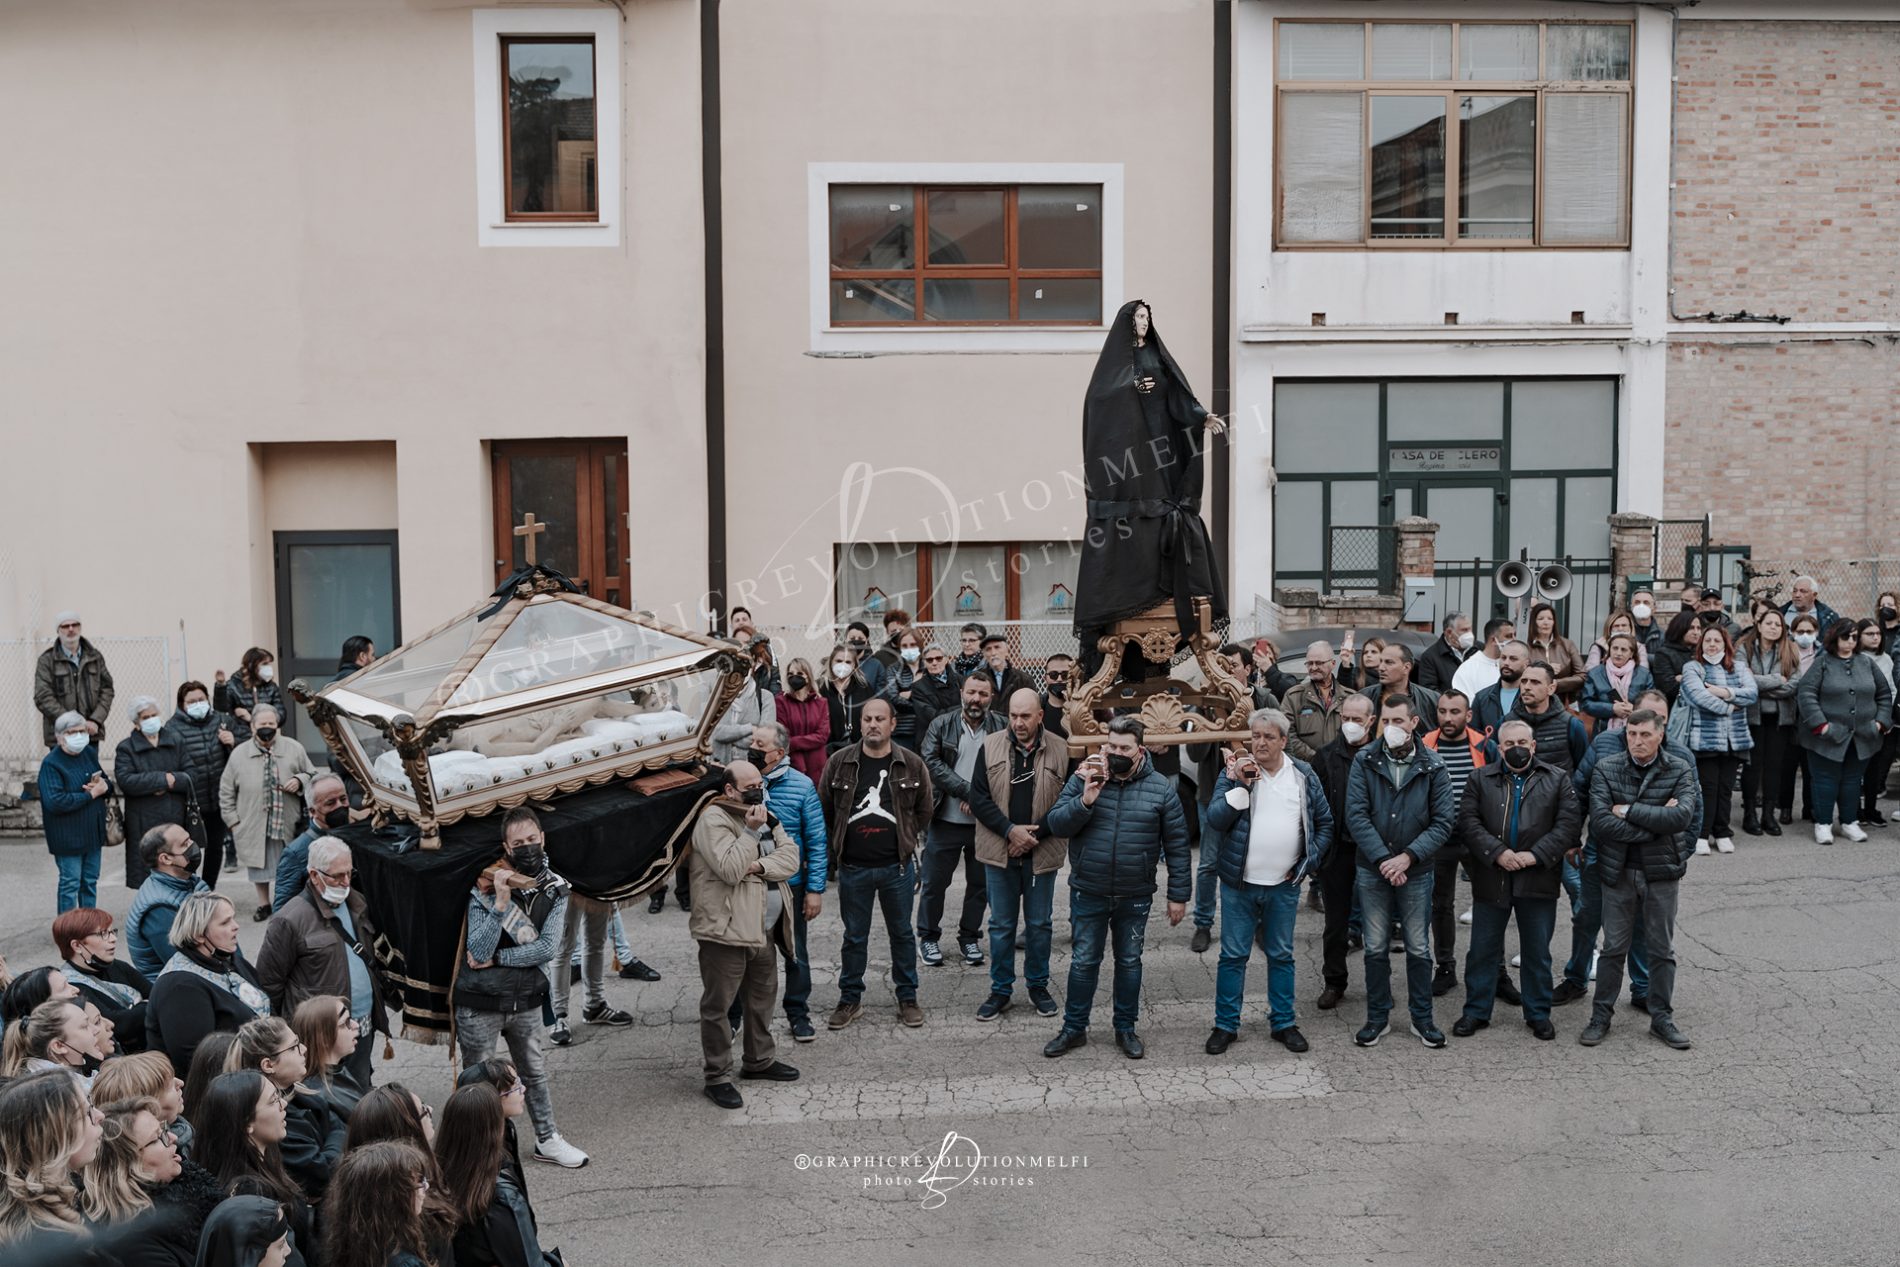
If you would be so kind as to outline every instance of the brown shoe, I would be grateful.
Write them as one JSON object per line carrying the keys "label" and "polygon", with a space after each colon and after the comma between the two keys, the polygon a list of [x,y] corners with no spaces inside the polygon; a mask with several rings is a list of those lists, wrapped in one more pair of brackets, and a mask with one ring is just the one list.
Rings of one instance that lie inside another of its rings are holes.
{"label": "brown shoe", "polygon": [[862,1002],[840,1002],[828,1019],[827,1024],[828,1029],[833,1031],[845,1029],[863,1014]]}
{"label": "brown shoe", "polygon": [[924,1025],[924,1013],[920,1006],[915,999],[899,1000],[899,1013],[900,1019],[905,1026],[915,1028]]}
{"label": "brown shoe", "polygon": [[1345,992],[1338,987],[1326,986],[1317,1000],[1316,1006],[1322,1010],[1331,1010],[1337,1007],[1342,1000]]}

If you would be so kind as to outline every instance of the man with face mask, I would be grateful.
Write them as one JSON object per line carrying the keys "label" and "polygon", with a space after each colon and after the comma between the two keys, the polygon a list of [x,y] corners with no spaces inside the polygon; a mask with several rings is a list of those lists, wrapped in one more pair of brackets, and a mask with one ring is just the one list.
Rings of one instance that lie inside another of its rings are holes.
{"label": "man with face mask", "polygon": [[885,665],[871,652],[869,627],[861,621],[853,621],[847,624],[845,642],[857,655],[859,673],[863,676],[873,695],[880,694],[883,688],[886,674]]}
{"label": "man with face mask", "polygon": [[1530,725],[1536,738],[1539,759],[1570,774],[1582,763],[1589,744],[1588,735],[1580,720],[1562,705],[1554,693],[1554,676],[1550,664],[1540,660],[1527,665],[1520,677],[1520,695],[1506,718],[1522,720]]}
{"label": "man with face mask", "polygon": [[1472,698],[1472,724],[1488,735],[1494,735],[1504,719],[1516,706],[1523,674],[1531,659],[1530,648],[1526,642],[1513,638],[1502,643],[1499,648],[1498,670],[1499,674],[1497,682],[1478,691]]}
{"label": "man with face mask", "polygon": [[[1455,688],[1439,696],[1436,728],[1421,731],[1421,742],[1441,757],[1451,779],[1454,797],[1460,799],[1473,772],[1499,761],[1498,747],[1488,738],[1470,727],[1469,700]],[[1432,943],[1436,963],[1433,981],[1433,997],[1441,997],[1456,986],[1455,950],[1458,921],[1456,914],[1456,884],[1459,865],[1467,855],[1456,833],[1434,860],[1434,885],[1432,909]]]}
{"label": "man with face mask", "polygon": [[315,840],[347,825],[351,818],[345,782],[334,773],[326,772],[313,777],[310,788],[310,823],[304,831],[285,845],[276,868],[272,912],[279,911],[302,892],[307,878],[309,848]]}
{"label": "man with face mask", "polygon": [[740,1078],[785,1082],[798,1079],[799,1070],[778,1060],[769,1026],[778,989],[777,956],[796,957],[791,908],[794,900],[785,885],[801,868],[801,852],[769,806],[764,777],[750,761],[740,760],[726,768],[721,795],[706,805],[694,826],[688,864],[696,872],[693,885],[699,897],[690,915],[689,931],[697,943],[703,990],[699,1008],[705,1096],[721,1108],[740,1109],[744,1102],[732,1079],[731,1059],[734,1034],[727,1015],[734,1001],[740,1002],[745,1040]]}
{"label": "man with face mask", "polygon": [[711,759],[722,765],[730,765],[733,761],[742,759],[751,739],[753,728],[760,725],[770,725],[776,722],[775,698],[765,681],[756,672],[746,682],[712,730]]}
{"label": "man with face mask", "polygon": [[1312,764],[1320,778],[1334,826],[1333,836],[1319,866],[1325,918],[1322,940],[1324,987],[1316,1003],[1321,1010],[1333,1010],[1343,998],[1349,979],[1347,962],[1357,871],[1355,848],[1345,829],[1346,801],[1353,759],[1373,741],[1375,712],[1372,703],[1359,693],[1347,694],[1338,709],[1339,734],[1321,750]]}
{"label": "man with face mask", "polygon": [[[790,759],[788,731],[780,724],[756,726],[746,760],[763,774],[766,804],[798,851],[799,867],[785,884],[785,897],[791,920],[792,936],[786,955],[783,1007],[794,1041],[813,1042],[816,1034],[808,1012],[811,981],[807,942],[807,922],[820,916],[827,884],[828,841],[823,804],[811,779],[794,768]],[[737,1030],[742,1016],[732,1024]]]}
{"label": "man with face mask", "polygon": [[321,835],[308,846],[308,880],[299,896],[274,914],[266,927],[263,944],[255,963],[259,984],[271,998],[273,1015],[290,1017],[303,1002],[318,996],[338,996],[347,1000],[360,1035],[355,1049],[342,1065],[361,1091],[370,1087],[373,1034],[390,1035],[379,983],[372,967],[374,931],[363,895],[353,889],[353,859],[349,847],[335,836]]}
{"label": "man with face mask", "polygon": [[1467,971],[1467,998],[1451,1033],[1466,1038],[1490,1025],[1507,920],[1515,917],[1523,961],[1522,1008],[1527,1026],[1538,1040],[1553,1040],[1551,941],[1554,935],[1560,866],[1566,854],[1580,845],[1582,805],[1567,773],[1540,759],[1530,724],[1514,718],[1505,723],[1498,737],[1501,761],[1474,771],[1464,788],[1460,813],[1460,834],[1466,847],[1475,903]]}
{"label": "man with face mask", "polygon": [[114,682],[101,652],[83,636],[80,614],[67,610],[56,617],[56,638],[52,645],[42,652],[36,664],[33,695],[36,708],[42,713],[45,746],[50,749],[57,745],[54,723],[64,712],[75,711],[81,715],[93,744],[98,744],[114,698]]}
{"label": "man with face mask", "polygon": [[455,1029],[463,1065],[475,1065],[491,1056],[497,1039],[504,1039],[525,1089],[525,1098],[537,1139],[532,1159],[571,1168],[587,1165],[588,1155],[565,1141],[556,1129],[541,1039],[543,1010],[549,1003],[548,963],[555,958],[568,911],[570,886],[549,868],[544,837],[538,816],[526,805],[508,811],[502,822],[504,859],[479,877],[468,898],[463,958],[454,987]]}
{"label": "man with face mask", "polygon": [[1417,680],[1421,686],[1440,692],[1451,688],[1457,670],[1472,652],[1475,644],[1470,616],[1460,612],[1449,612],[1444,622],[1441,637],[1420,655],[1417,667]]}
{"label": "man with face mask", "polygon": [[966,887],[958,927],[958,947],[967,965],[980,966],[985,962],[980,941],[987,902],[987,881],[975,847],[975,818],[969,803],[969,787],[981,757],[984,739],[1004,729],[1007,721],[991,709],[991,679],[981,671],[964,679],[958,711],[941,716],[932,721],[923,743],[923,755],[936,795],[936,807],[924,852],[922,892],[916,905],[920,960],[928,967],[944,963],[940,945],[942,916],[948,888],[961,859]]}
{"label": "man with face mask", "polygon": [[1345,823],[1357,852],[1357,887],[1365,921],[1366,1023],[1354,1036],[1356,1046],[1372,1047],[1390,1030],[1390,934],[1395,923],[1403,928],[1411,1032],[1428,1048],[1444,1048],[1447,1040],[1434,1023],[1432,1011],[1432,963],[1429,940],[1434,855],[1446,844],[1455,828],[1457,811],[1444,761],[1416,740],[1419,720],[1407,695],[1393,694],[1382,701],[1380,740],[1354,757],[1349,778]]}
{"label": "man with face mask", "polygon": [[1651,658],[1664,646],[1667,623],[1656,619],[1656,608],[1654,592],[1646,589],[1632,591],[1630,598],[1630,610],[1635,634],[1643,649],[1645,661]]}
{"label": "man with face mask", "polygon": [[140,840],[137,847],[150,872],[135,896],[123,922],[127,950],[132,963],[148,980],[154,980],[175,951],[168,939],[179,905],[193,893],[209,888],[197,873],[202,861],[202,850],[185,829],[175,823],[151,828]]}

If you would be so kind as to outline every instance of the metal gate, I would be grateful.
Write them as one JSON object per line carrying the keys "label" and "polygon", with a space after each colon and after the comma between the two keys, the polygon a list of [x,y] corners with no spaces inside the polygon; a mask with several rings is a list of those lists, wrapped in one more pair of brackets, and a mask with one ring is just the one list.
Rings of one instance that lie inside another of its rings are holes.
{"label": "metal gate", "polygon": [[[1573,577],[1570,594],[1554,603],[1560,630],[1582,649],[1599,637],[1614,596],[1614,579],[1611,559],[1566,557],[1550,559],[1521,559],[1534,573],[1555,563],[1568,569]],[[1436,567],[1440,613],[1457,610],[1469,614],[1480,637],[1483,624],[1494,617],[1513,616],[1520,602],[1525,612],[1538,600],[1534,592],[1520,600],[1507,599],[1497,591],[1494,579],[1496,571],[1506,560],[1478,559],[1440,560]],[[1527,636],[1528,631],[1520,627],[1519,637]]]}

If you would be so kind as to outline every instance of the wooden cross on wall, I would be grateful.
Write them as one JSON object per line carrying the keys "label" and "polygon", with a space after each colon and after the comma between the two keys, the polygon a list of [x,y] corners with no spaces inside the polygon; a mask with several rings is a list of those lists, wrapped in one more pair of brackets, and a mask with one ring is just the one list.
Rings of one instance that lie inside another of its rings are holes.
{"label": "wooden cross on wall", "polygon": [[536,537],[547,530],[547,525],[538,522],[536,516],[531,512],[525,514],[521,525],[513,528],[513,535],[525,538],[524,547],[525,562],[529,566],[534,566],[537,562]]}

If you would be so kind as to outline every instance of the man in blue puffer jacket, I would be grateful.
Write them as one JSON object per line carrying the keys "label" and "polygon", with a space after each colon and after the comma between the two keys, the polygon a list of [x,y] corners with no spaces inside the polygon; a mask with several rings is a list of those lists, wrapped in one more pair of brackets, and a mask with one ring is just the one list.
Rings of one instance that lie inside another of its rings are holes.
{"label": "man in blue puffer jacket", "polygon": [[821,913],[828,861],[828,838],[823,804],[811,779],[791,766],[788,729],[775,721],[754,727],[746,758],[764,773],[767,806],[799,849],[801,867],[787,883],[796,958],[787,960],[783,1006],[794,1041],[804,1043],[816,1039],[808,1004],[811,987],[810,963],[807,948],[807,923]]}
{"label": "man in blue puffer jacket", "polygon": [[1171,781],[1157,772],[1141,744],[1146,732],[1137,717],[1115,717],[1101,752],[1084,760],[1045,819],[1050,834],[1069,839],[1071,910],[1073,949],[1062,1030],[1044,1047],[1044,1056],[1057,1057],[1085,1043],[1105,942],[1112,933],[1115,960],[1113,1021],[1118,1045],[1129,1059],[1142,1059],[1145,1048],[1134,1027],[1138,1018],[1143,940],[1155,889],[1157,864],[1165,857],[1168,873],[1168,915],[1171,926],[1181,923],[1193,888],[1185,813]]}

